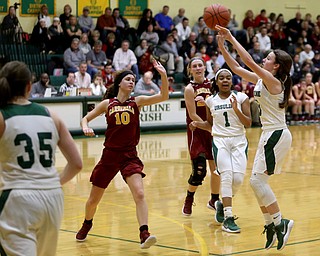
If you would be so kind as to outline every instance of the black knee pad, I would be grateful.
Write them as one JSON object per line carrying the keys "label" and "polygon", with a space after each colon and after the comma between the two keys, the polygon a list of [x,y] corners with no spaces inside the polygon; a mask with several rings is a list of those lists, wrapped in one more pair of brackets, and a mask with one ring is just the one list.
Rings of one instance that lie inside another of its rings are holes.
{"label": "black knee pad", "polygon": [[203,156],[198,156],[198,157],[192,160],[193,170],[188,181],[189,184],[193,186],[197,186],[202,185],[202,181],[203,181],[206,175],[207,170],[206,169],[206,158]]}

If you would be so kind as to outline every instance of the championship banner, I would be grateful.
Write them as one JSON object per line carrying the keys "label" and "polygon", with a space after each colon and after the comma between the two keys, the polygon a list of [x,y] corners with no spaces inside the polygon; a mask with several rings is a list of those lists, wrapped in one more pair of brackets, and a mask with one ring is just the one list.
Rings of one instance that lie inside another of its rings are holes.
{"label": "championship banner", "polygon": [[8,14],[8,7],[9,9],[8,3],[9,5],[8,0],[0,0],[0,13],[3,13]]}
{"label": "championship banner", "polygon": [[83,13],[83,9],[84,7],[88,7],[90,11],[89,16],[94,17],[98,17],[105,13],[105,9],[106,7],[110,7],[110,0],[83,0],[81,1],[77,1],[77,16],[81,16]]}
{"label": "championship banner", "polygon": [[54,16],[55,14],[55,0],[21,0],[20,2],[21,4],[19,8],[20,10],[20,16],[37,16],[39,12],[42,5],[46,5],[48,8],[48,13],[50,16]]}
{"label": "championship banner", "polygon": [[118,0],[118,5],[120,10],[120,14],[127,18],[140,18],[142,15],[144,9],[148,8],[148,0]]}

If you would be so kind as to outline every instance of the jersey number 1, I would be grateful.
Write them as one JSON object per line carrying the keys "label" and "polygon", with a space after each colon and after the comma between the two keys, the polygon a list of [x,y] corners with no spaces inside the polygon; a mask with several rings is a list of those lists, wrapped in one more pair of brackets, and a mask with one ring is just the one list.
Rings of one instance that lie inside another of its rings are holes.
{"label": "jersey number 1", "polygon": [[229,127],[230,125],[228,118],[228,113],[227,112],[223,112],[223,114],[225,118],[225,127]]}

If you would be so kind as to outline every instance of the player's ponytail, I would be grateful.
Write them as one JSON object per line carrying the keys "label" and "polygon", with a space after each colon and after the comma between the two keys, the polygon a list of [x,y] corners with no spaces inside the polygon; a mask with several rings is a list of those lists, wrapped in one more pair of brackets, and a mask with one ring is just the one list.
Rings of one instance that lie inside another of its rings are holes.
{"label": "player's ponytail", "polygon": [[279,68],[275,76],[277,78],[278,78],[281,83],[284,87],[284,97],[283,101],[279,103],[279,108],[284,108],[288,106],[289,96],[290,98],[290,93],[292,85],[292,80],[290,76],[290,71],[292,64],[292,59],[290,55],[284,51],[282,50],[276,49],[278,50],[274,50],[275,58],[275,62],[279,64]]}

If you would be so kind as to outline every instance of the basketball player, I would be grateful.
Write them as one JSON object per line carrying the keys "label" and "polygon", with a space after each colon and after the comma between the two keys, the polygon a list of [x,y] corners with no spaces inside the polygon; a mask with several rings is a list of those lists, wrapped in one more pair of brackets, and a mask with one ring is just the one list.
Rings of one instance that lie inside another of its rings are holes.
{"label": "basketball player", "polygon": [[124,70],[115,77],[113,88],[108,90],[104,100],[98,105],[82,119],[82,127],[83,131],[86,136],[94,136],[94,132],[87,124],[101,114],[105,114],[108,126],[105,135],[104,149],[100,160],[93,170],[90,180],[92,183],[91,193],[85,207],[85,219],[81,228],[76,235],[76,241],[84,241],[93,224],[93,219],[97,206],[101,199],[105,190],[111,181],[119,171],[130,189],[136,205],[136,209],[137,217],[140,228],[140,247],[144,249],[148,248],[156,243],[156,237],[150,234],[148,230],[148,210],[145,198],[142,179],[145,175],[142,171],[143,169],[143,164],[137,155],[136,147],[139,141],[140,135],[139,112],[140,107],[157,103],[168,99],[168,86],[167,75],[165,69],[159,62],[153,61],[154,68],[160,73],[162,84],[160,93],[152,96],[142,96],[132,97],[131,94],[134,88],[135,82],[135,77],[132,71]]}
{"label": "basketball player", "polygon": [[222,230],[231,233],[240,233],[241,229],[235,222],[232,210],[232,198],[236,193],[243,182],[247,163],[247,151],[248,143],[245,134],[245,127],[251,127],[251,120],[250,105],[248,96],[242,92],[232,91],[232,73],[227,69],[220,69],[215,76],[215,84],[217,87],[217,93],[208,97],[205,102],[208,108],[209,115],[206,122],[193,121],[191,125],[199,128],[208,130],[213,135],[213,141],[212,146],[217,169],[220,174],[222,203],[218,199],[215,203],[216,212],[215,217],[216,222],[222,223]]}
{"label": "basketball player", "polygon": [[[292,59],[289,54],[281,50],[277,50],[271,51],[263,61],[262,67],[255,63],[250,55],[232,35],[228,29],[220,26],[215,26],[218,31],[217,37],[218,41],[218,45],[228,65],[232,71],[255,85],[254,95],[261,107],[261,114],[262,132],[255,158],[250,182],[266,222],[265,229],[267,241],[265,247],[267,249],[271,248],[278,238],[277,250],[281,250],[285,247],[294,224],[294,220],[283,219],[277,200],[268,182],[271,175],[280,173],[285,156],[291,147],[292,137],[290,132],[286,125],[285,114],[285,108],[288,104],[292,83],[290,76],[290,71],[292,64]],[[252,70],[252,72],[243,68],[234,60],[224,46],[225,40],[229,41],[240,56],[246,66]]]}
{"label": "basketball player", "polygon": [[212,138],[210,132],[199,129],[192,131],[190,130],[189,125],[192,121],[201,121],[206,120],[206,106],[204,100],[211,95],[211,82],[205,78],[205,74],[206,66],[201,57],[196,57],[191,59],[188,65],[188,73],[192,79],[185,89],[184,95],[186,106],[188,147],[190,156],[192,163],[192,172],[189,178],[188,183],[189,183],[187,193],[182,211],[183,215],[188,216],[192,215],[192,207],[194,200],[194,195],[199,185],[201,186],[207,172],[207,165],[206,160],[208,160],[211,174],[211,178],[210,182],[211,188],[211,198],[206,206],[214,211],[215,207],[215,201],[219,200],[220,179],[218,175],[214,173],[215,167],[212,154],[211,143]]}
{"label": "basketball player", "polygon": [[[59,118],[45,107],[29,101],[28,97],[31,90],[31,72],[25,64],[17,61],[6,63],[0,71],[0,191],[0,255],[26,255],[55,256],[56,252],[58,234],[63,213],[63,192],[61,186],[75,176],[82,169],[82,160],[73,140],[67,128]],[[54,166],[55,162],[55,154],[57,145],[67,160],[67,164],[59,176]]]}

